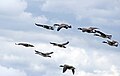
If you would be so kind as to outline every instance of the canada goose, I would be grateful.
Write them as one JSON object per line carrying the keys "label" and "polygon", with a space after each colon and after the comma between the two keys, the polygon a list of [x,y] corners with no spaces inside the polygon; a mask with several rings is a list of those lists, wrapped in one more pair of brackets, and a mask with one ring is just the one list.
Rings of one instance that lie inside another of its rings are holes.
{"label": "canada goose", "polygon": [[54,43],[50,42],[50,44],[54,45],[52,46],[57,46],[62,48],[66,48],[65,45],[66,45],[70,42],[68,40],[67,42],[62,44]]}
{"label": "canada goose", "polygon": [[58,26],[57,31],[58,31],[63,28],[69,29],[67,28],[72,28],[72,26],[67,24],[54,24],[54,26]]}
{"label": "canada goose", "polygon": [[36,26],[39,26],[50,30],[54,30],[54,27],[52,26],[44,25],[35,23]]}
{"label": "canada goose", "polygon": [[63,67],[63,74],[67,69],[72,70],[73,76],[75,72],[75,67],[65,64],[64,65],[60,65],[60,67]]}
{"label": "canada goose", "polygon": [[90,27],[88,28],[78,28],[78,30],[82,30],[82,32],[92,33],[96,33],[95,30],[95,29],[99,29],[95,27]]}
{"label": "canada goose", "polygon": [[103,41],[103,43],[105,43],[111,46],[116,46],[117,48],[119,43],[117,41],[111,40],[113,41],[108,40],[107,41]]}
{"label": "canada goose", "polygon": [[27,47],[35,47],[33,45],[25,43],[17,43],[19,44],[15,43],[15,45],[21,45]]}
{"label": "canada goose", "polygon": [[50,54],[54,53],[53,52],[45,53],[40,52],[36,50],[35,49],[35,54],[38,54],[44,57],[50,57],[51,58]]}
{"label": "canada goose", "polygon": [[99,36],[99,37],[111,39],[112,37],[112,35],[108,35],[100,31],[95,30],[96,33],[98,33],[98,34],[94,34],[94,36]]}

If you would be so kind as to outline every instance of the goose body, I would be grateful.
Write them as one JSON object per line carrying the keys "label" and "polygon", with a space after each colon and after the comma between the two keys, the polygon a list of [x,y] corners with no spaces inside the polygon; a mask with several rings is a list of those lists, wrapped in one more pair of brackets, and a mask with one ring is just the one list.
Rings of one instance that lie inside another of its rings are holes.
{"label": "goose body", "polygon": [[26,43],[17,43],[19,44],[15,43],[15,45],[21,45],[27,47],[35,47],[33,45]]}
{"label": "goose body", "polygon": [[96,33],[95,30],[95,29],[99,29],[95,27],[90,27],[88,28],[78,28],[78,30],[82,30],[82,32],[92,33]]}
{"label": "goose body", "polygon": [[50,42],[50,44],[54,45],[52,46],[57,46],[62,48],[66,48],[65,44],[66,45],[70,42],[68,41],[65,43],[61,44]]}
{"label": "goose body", "polygon": [[44,25],[35,23],[36,26],[42,27],[46,29],[53,30],[54,30],[54,27],[52,26]]}
{"label": "goose body", "polygon": [[111,46],[116,46],[117,48],[119,43],[117,41],[111,40],[113,41],[108,40],[107,41],[103,41],[103,43],[105,43]]}
{"label": "goose body", "polygon": [[46,53],[40,52],[36,50],[35,49],[35,54],[38,54],[44,57],[50,57],[51,58],[50,54],[53,54],[53,52]]}
{"label": "goose body", "polygon": [[108,35],[100,31],[95,30],[96,34],[93,35],[95,36],[99,36],[99,37],[111,39],[112,37],[112,35]]}
{"label": "goose body", "polygon": [[67,24],[54,24],[54,26],[58,26],[57,31],[58,31],[63,28],[68,29],[68,28],[72,28],[72,26]]}
{"label": "goose body", "polygon": [[66,72],[67,69],[72,70],[73,75],[75,72],[75,67],[65,64],[64,65],[60,65],[60,67],[63,67],[63,73]]}

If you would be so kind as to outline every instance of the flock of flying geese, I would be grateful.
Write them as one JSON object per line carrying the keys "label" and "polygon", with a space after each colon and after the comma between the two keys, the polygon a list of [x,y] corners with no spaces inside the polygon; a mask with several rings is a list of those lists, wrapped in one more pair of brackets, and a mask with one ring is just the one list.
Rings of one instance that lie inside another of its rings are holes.
{"label": "flock of flying geese", "polygon": [[[105,43],[111,46],[119,47],[118,46],[119,43],[117,41],[113,40],[111,40],[112,36],[113,35],[109,35],[102,32],[98,30],[99,28],[94,27],[91,27],[87,28],[79,28],[77,29],[83,31],[81,32],[94,33],[94,36],[99,36],[100,37],[110,39],[106,41],[101,42],[104,43]],[[40,24],[35,23],[35,25],[49,30],[54,30],[54,27],[57,27],[57,31],[59,31],[63,28],[67,29],[72,28],[72,26],[67,24],[55,24],[52,26]],[[72,70],[73,75],[75,72],[75,67],[65,64],[64,65],[60,65],[60,67],[63,67],[63,74],[67,69]],[[57,46],[62,48],[66,48],[65,44],[66,45],[70,42],[68,41],[64,43],[60,43],[50,42],[50,44],[54,45],[52,46]],[[50,54],[53,54],[53,52],[49,52],[45,53],[35,50],[35,54],[38,54],[44,57],[50,57],[51,58]],[[26,43],[17,43],[19,44],[15,43],[15,45],[21,45],[27,47],[34,47],[36,46]]]}

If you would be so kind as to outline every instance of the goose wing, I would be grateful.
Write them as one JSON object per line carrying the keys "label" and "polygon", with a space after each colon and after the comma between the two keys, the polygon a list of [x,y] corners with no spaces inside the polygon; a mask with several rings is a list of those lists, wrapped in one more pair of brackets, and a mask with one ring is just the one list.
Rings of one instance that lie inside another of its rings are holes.
{"label": "goose wing", "polygon": [[55,45],[57,45],[57,43],[54,43],[50,42],[50,44]]}
{"label": "goose wing", "polygon": [[64,66],[63,70],[63,74],[67,69],[67,68],[68,67]]}
{"label": "goose wing", "polygon": [[107,35],[102,32],[97,30],[96,31],[96,32],[102,35],[106,35],[105,36]]}
{"label": "goose wing", "polygon": [[58,31],[64,26],[60,26],[57,28],[57,32]]}
{"label": "goose wing", "polygon": [[87,28],[91,30],[98,29],[100,28],[92,27]]}
{"label": "goose wing", "polygon": [[55,24],[52,26],[61,26],[59,24]]}
{"label": "goose wing", "polygon": [[26,45],[26,43],[19,43],[16,45]]}
{"label": "goose wing", "polygon": [[52,54],[54,52],[50,52],[48,53],[44,53],[47,55]]}
{"label": "goose wing", "polygon": [[35,50],[36,53],[41,53],[39,51]]}
{"label": "goose wing", "polygon": [[119,43],[117,41],[114,40],[111,42],[115,43]]}
{"label": "goose wing", "polygon": [[62,44],[62,45],[66,45],[70,42],[68,40],[67,42]]}
{"label": "goose wing", "polygon": [[37,26],[43,27],[45,25],[35,23],[36,27]]}
{"label": "goose wing", "polygon": [[72,73],[74,74],[75,73],[75,69],[72,69]]}

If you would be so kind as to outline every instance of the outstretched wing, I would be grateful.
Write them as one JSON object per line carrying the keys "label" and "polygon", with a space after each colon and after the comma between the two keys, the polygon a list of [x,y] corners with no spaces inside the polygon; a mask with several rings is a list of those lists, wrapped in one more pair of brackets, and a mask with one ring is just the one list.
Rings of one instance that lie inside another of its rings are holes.
{"label": "outstretched wing", "polygon": [[67,42],[62,44],[62,45],[66,45],[70,42],[68,40]]}
{"label": "outstretched wing", "polygon": [[94,29],[98,29],[100,28],[93,27],[89,27],[89,29],[94,30]]}
{"label": "outstretched wing", "polygon": [[115,43],[119,43],[117,41],[114,40],[111,42]]}
{"label": "outstretched wing", "polygon": [[102,35],[107,35],[103,33],[103,32],[96,30],[94,31]]}
{"label": "outstretched wing", "polygon": [[55,24],[52,26],[61,26],[59,24]]}
{"label": "outstretched wing", "polygon": [[58,32],[62,27],[63,26],[59,26],[57,29]]}
{"label": "outstretched wing", "polygon": [[67,67],[65,65],[63,68],[63,74],[67,69]]}
{"label": "outstretched wing", "polygon": [[75,73],[75,69],[72,69],[72,73],[74,74]]}
{"label": "outstretched wing", "polygon": [[16,45],[26,45],[26,43],[19,43]]}
{"label": "outstretched wing", "polygon": [[35,54],[40,54],[42,52],[40,52],[36,50],[35,49]]}
{"label": "outstretched wing", "polygon": [[45,25],[35,23],[36,27],[37,26],[43,27]]}
{"label": "outstretched wing", "polygon": [[57,45],[57,43],[54,43],[50,42],[50,44]]}
{"label": "outstretched wing", "polygon": [[55,52],[50,52],[48,53],[44,53],[47,55],[54,53]]}

